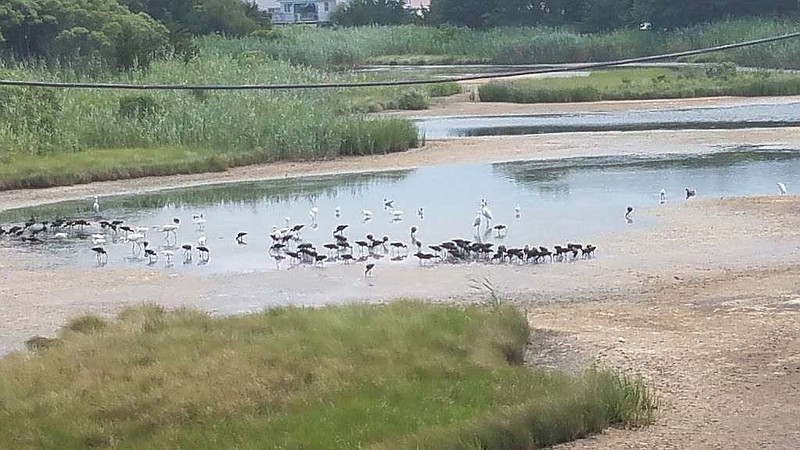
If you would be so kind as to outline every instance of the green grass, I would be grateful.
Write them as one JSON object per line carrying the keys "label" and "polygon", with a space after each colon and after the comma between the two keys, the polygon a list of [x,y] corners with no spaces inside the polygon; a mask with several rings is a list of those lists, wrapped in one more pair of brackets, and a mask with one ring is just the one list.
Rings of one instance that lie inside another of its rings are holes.
{"label": "green grass", "polygon": [[584,102],[606,100],[623,100],[728,96],[771,96],[800,94],[800,76],[796,74],[764,71],[754,72],[735,72],[735,68],[727,64],[704,69],[619,69],[593,72],[587,77],[536,79],[492,82],[481,86],[479,90],[480,101],[488,102],[541,103]]}
{"label": "green grass", "polygon": [[[234,166],[283,160],[304,160],[334,158],[339,156],[381,154],[418,146],[416,128],[408,120],[366,117],[350,104],[361,95],[373,95],[389,104],[404,96],[404,89],[376,88],[364,91],[350,90],[316,90],[281,92],[248,91],[226,92],[165,91],[137,93],[115,91],[0,88],[0,189],[38,187],[122,178],[220,170]],[[95,73],[84,73],[83,68],[18,65],[0,69],[0,75],[11,78],[74,81],[100,81],[142,83],[180,83],[215,84],[353,81],[365,78],[359,75],[326,72],[272,60],[256,52],[233,54],[205,47],[197,59],[187,64],[178,59],[155,61],[148,72],[114,73],[100,70]]]}
{"label": "green grass", "polygon": [[[744,19],[705,24],[668,32],[643,32],[631,29],[602,34],[582,34],[569,29],[537,28],[497,28],[485,31],[477,31],[464,28],[405,26],[320,29],[301,27],[286,28],[278,39],[268,40],[245,38],[234,40],[211,37],[202,39],[201,45],[223,46],[229,52],[259,50],[274,58],[312,67],[350,67],[360,64],[461,64],[468,63],[529,64],[601,61],[681,51],[795,32],[798,24],[792,19]],[[793,40],[712,54],[701,57],[713,61],[732,61],[742,66],[781,68],[800,68],[800,40]]]}
{"label": "green grass", "polygon": [[553,371],[531,370],[520,365],[528,333],[525,317],[512,307],[457,307],[402,301],[385,306],[357,305],[316,309],[279,308],[252,315],[216,318],[191,310],[167,312],[153,305],[124,310],[114,322],[86,316],[68,323],[56,339],[38,338],[28,341],[35,354],[16,353],[0,360],[0,448],[228,448],[391,449],[398,448],[441,449],[479,448],[526,449],[554,444],[596,432],[612,424],[635,426],[650,422],[653,412],[652,398],[641,382],[608,371],[590,370],[577,379]]}

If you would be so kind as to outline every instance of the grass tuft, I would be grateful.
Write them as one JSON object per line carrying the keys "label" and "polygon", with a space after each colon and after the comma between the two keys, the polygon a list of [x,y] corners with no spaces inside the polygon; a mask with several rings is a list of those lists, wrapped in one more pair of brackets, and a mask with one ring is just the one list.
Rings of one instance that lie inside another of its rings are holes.
{"label": "grass tuft", "polygon": [[555,372],[529,369],[508,361],[509,349],[523,349],[529,337],[524,315],[510,307],[459,307],[400,301],[385,306],[357,305],[316,309],[278,308],[252,315],[215,318],[193,310],[166,311],[153,305],[132,308],[90,333],[72,331],[69,326],[84,331],[95,319],[82,318],[70,323],[50,350],[32,355],[16,353],[0,361],[0,448],[58,447],[64,449],[95,447],[138,448],[315,448],[525,449],[553,444],[598,431],[612,423],[634,426],[652,419],[650,395],[640,381],[593,369],[577,379]]}
{"label": "grass tuft", "polygon": [[725,96],[772,96],[800,94],[800,75],[789,73],[763,71],[753,72],[738,72],[728,64],[718,64],[705,70],[689,68],[679,69],[618,69],[592,72],[589,76],[568,78],[538,79],[492,82],[479,87],[480,100],[486,102],[540,103],[585,102],[608,100],[631,100]]}

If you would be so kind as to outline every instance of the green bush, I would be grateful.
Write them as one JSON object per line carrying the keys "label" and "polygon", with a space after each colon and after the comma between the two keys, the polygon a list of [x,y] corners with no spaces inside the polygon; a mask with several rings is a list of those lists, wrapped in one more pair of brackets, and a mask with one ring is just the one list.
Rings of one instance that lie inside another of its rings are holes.
{"label": "green bush", "polygon": [[122,117],[128,119],[133,119],[142,121],[156,118],[163,109],[161,102],[149,95],[143,94],[138,95],[130,95],[119,98],[118,114]]}
{"label": "green bush", "polygon": [[430,101],[427,95],[419,90],[412,89],[402,91],[397,97],[387,104],[387,109],[412,110],[422,110],[430,107]]}

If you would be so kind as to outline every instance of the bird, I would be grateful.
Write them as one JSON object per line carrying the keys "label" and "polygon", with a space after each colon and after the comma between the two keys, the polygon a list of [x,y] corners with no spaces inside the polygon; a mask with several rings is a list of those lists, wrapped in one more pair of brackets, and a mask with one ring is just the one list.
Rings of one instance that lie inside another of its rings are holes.
{"label": "bird", "polygon": [[350,225],[347,224],[339,224],[335,229],[333,234],[335,235],[340,234]]}
{"label": "bird", "polygon": [[487,228],[491,222],[493,218],[493,216],[491,211],[488,207],[488,203],[485,199],[481,201],[481,212],[482,216],[486,219],[487,223]]}
{"label": "bird", "polygon": [[425,218],[424,217],[424,211],[423,207],[420,207],[417,212],[418,217],[421,219]]}
{"label": "bird", "polygon": [[373,263],[367,263],[365,267],[365,277],[369,277],[372,275],[372,271],[375,266],[375,264]]}
{"label": "bird", "polygon": [[184,254],[183,254],[185,262],[190,262],[192,259],[192,245],[187,243],[187,244],[182,245],[182,250],[183,248]]}
{"label": "bird", "polygon": [[162,254],[165,258],[165,264],[168,266],[172,265],[172,259],[174,255],[174,252],[170,250],[165,250],[161,252]]}
{"label": "bird", "polygon": [[521,215],[521,208],[520,206],[516,206],[514,209],[516,219],[520,219]]}
{"label": "bird", "polygon": [[340,207],[336,206],[334,210],[335,214],[335,217],[338,218],[341,216],[341,211]]}
{"label": "bird", "polygon": [[238,244],[245,244],[244,239],[243,241],[244,237],[249,233],[245,232],[238,232],[235,239]]}
{"label": "bird", "polygon": [[149,264],[151,264],[155,263],[158,259],[157,253],[154,250],[150,249],[145,249],[145,255],[149,260]]}
{"label": "bird", "polygon": [[106,250],[101,246],[96,246],[91,248],[91,250],[96,253],[95,254],[99,265],[101,265],[105,263],[103,262],[107,262],[107,255],[108,257]]}
{"label": "bird", "polygon": [[496,233],[496,237],[500,238],[506,235],[507,235],[507,229],[506,225],[498,224],[493,227]]}
{"label": "bird", "polygon": [[383,201],[384,205],[384,209],[394,208],[393,207],[393,200],[389,200],[386,198],[384,198]]}
{"label": "bird", "polygon": [[628,206],[626,209],[625,218],[627,223],[632,223],[633,221],[633,219],[631,217],[632,212],[633,214],[634,209],[632,206]]}
{"label": "bird", "polygon": [[175,225],[179,225],[180,223],[180,218],[176,217],[172,217],[174,218],[172,220]]}
{"label": "bird", "polygon": [[660,194],[659,192],[660,204],[662,204],[666,203],[666,191],[665,189],[661,189]]}
{"label": "bird", "polygon": [[95,214],[99,213],[100,209],[99,200],[98,196],[95,196],[94,198],[94,202],[92,206],[92,210]]}
{"label": "bird", "polygon": [[403,211],[398,210],[394,210],[393,212],[392,210],[392,221],[402,221],[403,217]]}
{"label": "bird", "polygon": [[777,185],[779,189],[780,195],[782,196],[787,194],[787,190],[785,184],[781,182],[778,182]]}
{"label": "bird", "polygon": [[197,229],[201,231],[205,229],[206,220],[204,217],[203,213],[199,213],[201,214],[197,214],[193,215],[193,222],[197,227]]}
{"label": "bird", "polygon": [[478,212],[473,222],[473,228],[478,228],[480,227],[482,218],[481,211],[478,211]]}
{"label": "bird", "polygon": [[199,246],[195,247],[198,251],[200,258],[201,261],[207,262],[209,259],[210,253],[209,249],[205,246]]}
{"label": "bird", "polygon": [[319,210],[318,207],[315,206],[311,208],[311,209],[309,212],[312,222],[316,221],[316,218]]}
{"label": "bird", "polygon": [[686,198],[687,200],[692,197],[696,196],[696,190],[694,189],[685,188],[686,194]]}
{"label": "bird", "polygon": [[197,245],[200,246],[205,246],[207,243],[207,238],[206,236],[202,236],[197,239]]}

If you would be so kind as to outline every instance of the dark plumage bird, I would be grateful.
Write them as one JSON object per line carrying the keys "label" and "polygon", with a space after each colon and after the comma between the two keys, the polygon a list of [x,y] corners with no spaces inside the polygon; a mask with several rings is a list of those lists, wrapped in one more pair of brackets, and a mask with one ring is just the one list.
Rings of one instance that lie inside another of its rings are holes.
{"label": "dark plumage bird", "polygon": [[696,194],[696,190],[694,189],[685,188],[686,194],[686,198],[687,200],[690,198],[695,196]]}
{"label": "dark plumage bird", "polygon": [[196,249],[198,250],[201,262],[202,261],[208,261],[210,256],[210,252],[208,248],[205,246],[197,246]]}
{"label": "dark plumage bird", "polygon": [[101,264],[105,261],[106,263],[107,261],[107,253],[105,249],[101,246],[97,246],[90,249],[94,252],[95,252],[98,263]]}
{"label": "dark plumage bird", "polygon": [[365,267],[365,277],[368,277],[372,275],[372,271],[375,266],[375,264],[373,263],[367,263]]}
{"label": "dark plumage bird", "polygon": [[145,249],[145,253],[144,251],[145,256],[149,258],[149,262],[150,264],[155,263],[158,259],[157,253],[154,250],[150,249]]}
{"label": "dark plumage bird", "polygon": [[340,234],[341,233],[350,225],[346,224],[341,224],[336,227],[334,231],[334,235]]}
{"label": "dark plumage bird", "polygon": [[347,264],[351,263],[354,259],[353,255],[349,254],[343,254],[340,258],[345,262],[343,263]]}
{"label": "dark plumage bird", "polygon": [[239,244],[244,244],[244,237],[249,233],[245,232],[238,232],[236,236],[236,242]]}
{"label": "dark plumage bird", "polygon": [[175,216],[172,220],[174,224],[179,225],[180,223],[180,218],[176,217]]}

